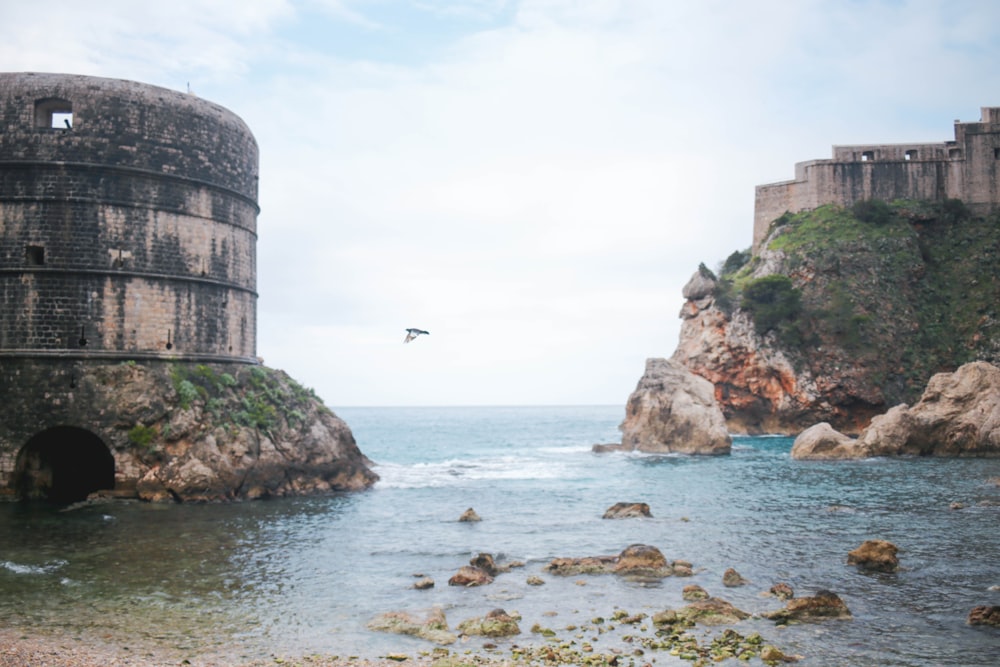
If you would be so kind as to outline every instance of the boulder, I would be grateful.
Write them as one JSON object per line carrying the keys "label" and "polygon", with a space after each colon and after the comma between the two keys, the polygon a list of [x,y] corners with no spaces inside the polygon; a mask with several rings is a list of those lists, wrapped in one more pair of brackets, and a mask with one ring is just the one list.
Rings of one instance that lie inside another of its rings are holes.
{"label": "boulder", "polygon": [[919,402],[911,408],[905,405],[897,406],[874,419],[858,438],[859,453],[864,456],[1000,456],[1000,368],[982,361],[963,365],[953,373],[938,373],[931,378]]}
{"label": "boulder", "polygon": [[984,606],[973,607],[968,616],[967,621],[968,625],[985,625],[995,627],[1000,627],[1000,606]]}
{"label": "boulder", "polygon": [[520,634],[520,630],[517,620],[502,609],[493,609],[485,617],[469,619],[458,624],[457,630],[464,635],[471,636],[482,636],[494,638],[501,637],[508,637]]}
{"label": "boulder", "polygon": [[615,574],[627,577],[663,578],[674,574],[674,568],[657,548],[649,545],[635,544],[626,548],[617,556],[598,556],[578,558],[554,558],[544,569],[553,574],[563,576],[572,576],[582,574]]}
{"label": "boulder", "polygon": [[750,583],[750,582],[745,579],[733,568],[729,568],[724,572],[722,582],[725,587],[740,587]]}
{"label": "boulder", "polygon": [[856,440],[833,429],[829,423],[822,422],[807,429],[796,437],[791,452],[792,459],[817,460],[850,459],[859,458]]}
{"label": "boulder", "polygon": [[707,599],[711,597],[705,589],[700,586],[692,584],[684,587],[682,591],[682,599],[689,602]]}
{"label": "boulder", "polygon": [[495,576],[498,574],[499,570],[492,555],[488,553],[480,553],[471,559],[470,564],[473,567],[481,569],[491,576]]}
{"label": "boulder", "polygon": [[636,450],[653,453],[674,453],[712,455],[730,454],[731,441],[722,412],[715,398],[713,384],[692,373],[678,363],[667,359],[652,358],[647,360],[645,372],[627,403],[625,420],[621,425],[622,441],[619,449],[626,451]]}
{"label": "boulder", "polygon": [[368,629],[375,631],[415,636],[442,645],[452,644],[457,640],[456,636],[449,631],[444,611],[440,607],[436,607],[421,616],[406,611],[394,611],[381,614],[370,620],[367,625]]}
{"label": "boulder", "polygon": [[481,568],[469,565],[461,567],[448,581],[448,585],[455,586],[472,587],[489,584],[493,582],[493,577],[487,572]]}
{"label": "boulder", "polygon": [[748,613],[737,608],[727,601],[711,597],[706,599],[697,600],[679,610],[668,610],[654,615],[652,620],[655,626],[670,626],[679,624],[683,627],[698,624],[710,626],[731,625],[751,617]]}
{"label": "boulder", "polygon": [[867,540],[848,554],[847,563],[851,565],[856,565],[860,570],[885,572],[895,572],[899,566],[899,561],[897,555],[898,547],[890,542],[882,540]]}
{"label": "boulder", "polygon": [[772,586],[767,594],[780,600],[791,600],[794,596],[794,592],[792,587],[788,583],[779,582]]}
{"label": "boulder", "polygon": [[573,576],[583,574],[606,574],[612,572],[617,561],[617,556],[595,556],[591,557],[574,558],[566,557],[555,558],[544,567],[546,571],[558,576]]}
{"label": "boulder", "polygon": [[417,590],[424,590],[429,589],[434,587],[435,585],[433,578],[429,577],[420,577],[411,587]]}
{"label": "boulder", "polygon": [[645,503],[635,503],[619,502],[606,510],[602,518],[605,519],[620,519],[641,517],[652,518],[649,505]]}
{"label": "boulder", "polygon": [[480,516],[476,513],[474,509],[470,507],[459,517],[458,522],[477,522],[481,521]]}
{"label": "boulder", "polygon": [[622,551],[614,568],[614,573],[627,576],[662,577],[670,576],[673,570],[660,550],[652,546],[640,544],[633,544]]}
{"label": "boulder", "polygon": [[708,297],[712,296],[717,285],[717,280],[706,271],[698,270],[692,275],[687,284],[682,289],[682,295],[685,300],[699,301]]}
{"label": "boulder", "polygon": [[852,615],[846,605],[841,598],[831,591],[821,590],[811,597],[795,598],[787,601],[785,608],[771,613],[763,614],[764,617],[774,621],[779,624],[802,622],[811,622],[834,619],[851,619]]}

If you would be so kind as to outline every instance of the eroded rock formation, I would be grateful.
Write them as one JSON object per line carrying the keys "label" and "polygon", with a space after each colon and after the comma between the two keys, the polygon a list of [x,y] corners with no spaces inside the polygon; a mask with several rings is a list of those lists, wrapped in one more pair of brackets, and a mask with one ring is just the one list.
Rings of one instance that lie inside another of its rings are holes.
{"label": "eroded rock formation", "polygon": [[985,362],[974,362],[961,366],[955,373],[941,373],[932,377],[920,401],[912,407],[899,405],[876,417],[855,441],[820,428],[826,437],[812,437],[809,433],[823,425],[809,429],[796,439],[792,452],[793,458],[804,459],[862,458],[884,456],[1000,456],[1000,368]]}
{"label": "eroded rock formation", "polygon": [[612,449],[633,450],[655,453],[676,453],[713,455],[728,454],[731,449],[731,441],[722,412],[716,401],[711,383],[695,375],[679,364],[667,359],[653,358],[647,360],[645,372],[627,403],[625,420],[621,425],[622,441],[620,446],[602,446],[602,450]]}

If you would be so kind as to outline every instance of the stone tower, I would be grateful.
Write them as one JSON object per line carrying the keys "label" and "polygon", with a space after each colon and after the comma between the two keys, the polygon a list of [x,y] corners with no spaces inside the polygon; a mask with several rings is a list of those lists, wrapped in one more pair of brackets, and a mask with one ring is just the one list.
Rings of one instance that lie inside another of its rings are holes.
{"label": "stone tower", "polygon": [[191,95],[128,81],[62,74],[0,74],[0,358],[228,360],[256,363],[256,238],[258,151],[254,137],[239,118],[222,107]]}
{"label": "stone tower", "polygon": [[0,73],[0,400],[7,413],[0,417],[0,496],[14,497],[53,487],[52,477],[63,476],[65,499],[135,481],[125,449],[104,406],[86,404],[97,393],[78,386],[111,363],[174,368],[208,363],[256,365],[256,241],[258,144],[244,122],[230,111],[192,95],[129,81],[64,74]]}

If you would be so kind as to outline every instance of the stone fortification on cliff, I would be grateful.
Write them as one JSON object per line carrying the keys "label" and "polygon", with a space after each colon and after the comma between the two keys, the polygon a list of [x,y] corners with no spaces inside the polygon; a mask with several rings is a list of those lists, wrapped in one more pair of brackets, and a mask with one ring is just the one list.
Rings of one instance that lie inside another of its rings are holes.
{"label": "stone fortification on cliff", "polygon": [[955,141],[932,144],[837,146],[832,159],[798,163],[794,181],[757,186],[752,250],[734,252],[715,273],[702,265],[685,288],[680,341],[671,359],[712,383],[731,432],[795,434],[822,421],[847,434],[859,434],[877,414],[917,399],[931,376],[974,361],[1000,362],[1000,107],[985,107],[978,123],[955,122]]}
{"label": "stone fortification on cliff", "polygon": [[[132,381],[98,391],[103,382],[125,380],[109,368],[139,364],[148,373],[128,377],[176,377],[204,364],[220,365],[213,372],[223,377],[242,377],[238,367],[259,368],[256,347],[256,273],[258,146],[244,121],[225,108],[194,96],[131,81],[62,74],[0,72],[0,401],[9,411],[0,421],[0,496],[73,498],[100,489],[133,492],[155,464],[160,471],[198,439],[190,429],[178,438],[173,416],[130,410],[135,401],[174,406],[179,384]],[[211,485],[211,498],[291,493],[337,485],[302,481],[310,475],[329,476],[315,461],[343,455],[364,466],[345,425],[313,438],[324,455],[284,457],[296,468],[296,484]],[[266,457],[260,440],[242,433],[247,449],[233,469],[279,470],[278,459]],[[328,419],[318,405],[308,409],[279,401],[270,409],[286,408],[307,418],[291,420],[291,430],[309,432]],[[291,447],[302,439],[272,425],[274,447]],[[168,475],[163,495],[183,498],[188,494]],[[234,421],[235,426],[259,432],[260,423],[250,418]],[[140,444],[126,435],[142,434]],[[225,405],[217,395],[213,408]]]}
{"label": "stone fortification on cliff", "polygon": [[901,199],[936,201],[959,198],[976,214],[986,214],[1000,207],[1000,190],[997,185],[1000,172],[1000,107],[983,107],[980,122],[955,122],[953,142],[834,146],[832,159],[806,161],[795,165],[795,180],[757,186],[756,190],[753,243],[755,251],[759,249],[772,222],[786,212],[794,213],[817,208],[824,204],[853,205],[856,201],[873,200],[891,201]]}

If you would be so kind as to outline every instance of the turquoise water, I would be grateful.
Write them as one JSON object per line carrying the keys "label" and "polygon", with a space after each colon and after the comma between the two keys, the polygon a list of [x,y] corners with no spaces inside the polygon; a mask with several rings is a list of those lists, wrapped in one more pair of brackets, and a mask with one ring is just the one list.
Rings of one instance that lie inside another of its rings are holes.
{"label": "turquoise water", "polygon": [[[371,657],[433,648],[421,640],[369,632],[364,623],[380,612],[442,605],[452,626],[498,607],[522,613],[522,635],[506,643],[542,643],[527,630],[535,623],[558,630],[619,609],[649,613],[682,606],[681,588],[693,583],[753,614],[776,609],[782,605],[760,594],[782,580],[802,596],[826,588],[843,597],[855,620],[779,628],[757,617],[735,626],[743,634],[756,631],[785,651],[806,656],[803,665],[995,665],[1000,651],[999,631],[965,625],[970,608],[1000,602],[1000,546],[1000,487],[989,481],[1000,476],[1000,460],[875,460],[833,463],[791,461],[788,437],[737,437],[732,456],[710,458],[590,453],[591,444],[617,441],[621,406],[541,408],[337,408],[383,479],[371,490],[353,495],[200,506],[111,503],[65,512],[43,505],[0,503],[0,624],[169,647],[192,656],[330,653]],[[698,574],[650,585],[604,576],[558,579],[541,570],[553,557],[615,554],[631,543],[654,544],[669,558],[692,561]],[[446,586],[447,579],[478,552],[527,563],[482,588],[464,589]],[[845,564],[846,553],[872,537],[897,543],[903,570],[894,574],[862,574]],[[653,519],[605,521],[603,511],[618,501],[649,503]],[[753,583],[741,589],[723,588],[721,574],[732,566]],[[432,577],[438,585],[422,592],[410,588],[417,573]],[[484,519],[475,525],[456,521],[469,506]],[[686,664],[666,654],[656,654],[657,664]],[[527,586],[529,575],[542,576],[545,586]],[[608,634],[596,646],[609,646],[618,639]]]}

